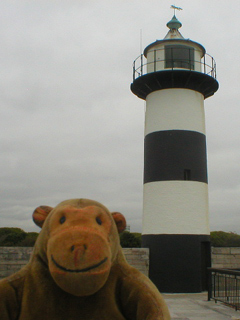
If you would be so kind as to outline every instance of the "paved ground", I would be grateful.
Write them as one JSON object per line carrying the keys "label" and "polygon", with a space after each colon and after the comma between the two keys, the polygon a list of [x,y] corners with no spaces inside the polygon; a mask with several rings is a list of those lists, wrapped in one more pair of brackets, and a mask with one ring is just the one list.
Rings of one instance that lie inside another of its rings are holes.
{"label": "paved ground", "polygon": [[163,294],[165,300],[169,308],[171,315],[171,320],[201,320],[205,319],[210,320],[224,320],[229,319],[236,320],[240,320],[240,311],[236,311],[230,307],[228,307],[219,302],[216,303],[212,300],[207,302],[207,294],[206,292],[198,294]]}

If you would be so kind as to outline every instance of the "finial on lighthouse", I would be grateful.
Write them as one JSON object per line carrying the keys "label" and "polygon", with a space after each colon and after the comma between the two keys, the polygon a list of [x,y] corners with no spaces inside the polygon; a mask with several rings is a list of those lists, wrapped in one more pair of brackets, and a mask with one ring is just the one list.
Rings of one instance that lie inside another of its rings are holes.
{"label": "finial on lighthouse", "polygon": [[177,29],[181,28],[182,24],[176,17],[175,14],[172,19],[167,23],[167,27],[171,30],[179,30]]}
{"label": "finial on lighthouse", "polygon": [[182,24],[176,17],[175,14],[176,10],[183,10],[182,8],[178,7],[174,6],[176,5],[171,5],[170,9],[174,9],[174,15],[172,19],[167,23],[167,27],[171,30],[179,30],[177,29],[181,28]]}
{"label": "finial on lighthouse", "polygon": [[171,20],[166,24],[169,29],[170,29],[164,39],[175,39],[184,38],[181,34],[178,29],[182,27],[182,23],[176,18],[175,13],[176,10],[182,10],[182,8],[181,8],[173,5],[169,8],[174,9],[174,14]]}

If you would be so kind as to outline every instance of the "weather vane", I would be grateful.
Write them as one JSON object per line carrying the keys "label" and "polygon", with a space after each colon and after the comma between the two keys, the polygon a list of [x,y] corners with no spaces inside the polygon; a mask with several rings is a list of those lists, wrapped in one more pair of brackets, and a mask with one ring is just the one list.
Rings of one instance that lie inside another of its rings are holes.
{"label": "weather vane", "polygon": [[172,6],[169,8],[174,9],[174,16],[175,14],[176,9],[177,10],[181,11],[179,10],[183,10],[183,9],[174,5],[170,5]]}

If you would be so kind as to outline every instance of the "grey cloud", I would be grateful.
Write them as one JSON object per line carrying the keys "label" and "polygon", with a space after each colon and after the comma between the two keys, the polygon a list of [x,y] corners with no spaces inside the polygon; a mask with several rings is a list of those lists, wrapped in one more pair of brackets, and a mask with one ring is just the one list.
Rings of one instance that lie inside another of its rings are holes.
{"label": "grey cloud", "polygon": [[[170,4],[162,5],[156,0],[149,2],[133,0],[129,2],[97,1],[42,1],[35,2],[2,0],[0,6],[0,150],[0,193],[1,197],[0,216],[0,226],[18,226],[27,231],[38,230],[31,220],[31,214],[35,207],[42,204],[53,206],[64,199],[76,197],[92,198],[104,203],[113,211],[124,212],[133,231],[141,231],[144,121],[144,103],[129,91],[132,78],[132,62],[140,53],[140,28],[143,35],[142,48],[155,40],[163,38],[167,32],[166,24],[171,18]],[[238,21],[237,11],[228,3],[219,4],[216,0],[211,1],[215,14],[206,11],[205,4],[199,0],[192,4],[185,0],[179,18],[183,24],[181,31],[185,37],[202,43],[217,60],[220,89],[212,98],[205,100],[209,167],[209,198],[212,229],[240,231],[238,213],[239,183],[239,94],[237,84],[238,68],[238,28],[233,28],[232,21]],[[205,14],[196,19],[196,9]]]}

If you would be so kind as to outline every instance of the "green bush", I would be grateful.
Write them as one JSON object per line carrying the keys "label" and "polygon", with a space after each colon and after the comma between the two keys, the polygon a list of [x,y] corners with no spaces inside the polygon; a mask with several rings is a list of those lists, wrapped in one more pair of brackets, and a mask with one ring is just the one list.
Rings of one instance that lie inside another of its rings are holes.
{"label": "green bush", "polygon": [[5,228],[0,228],[0,246],[28,246],[30,247],[34,246],[38,233],[34,232],[30,232],[28,233],[19,228],[11,228],[3,227]]}
{"label": "green bush", "polygon": [[22,229],[18,228],[0,228],[0,245],[3,246],[15,246],[24,239],[25,239],[26,235],[26,234]]}
{"label": "green bush", "polygon": [[19,244],[18,242],[18,246],[23,247],[33,247],[35,244],[36,240],[38,236],[38,233],[34,232],[29,232],[29,234],[28,232],[26,236]]}
{"label": "green bush", "polygon": [[123,248],[128,248],[141,247],[141,234],[135,233],[131,233],[127,231],[124,231],[124,232],[120,234],[120,243]]}
{"label": "green bush", "polygon": [[217,231],[213,231],[212,233],[211,231],[211,242],[212,246],[217,247],[240,247],[240,235],[237,234],[232,232]]}

